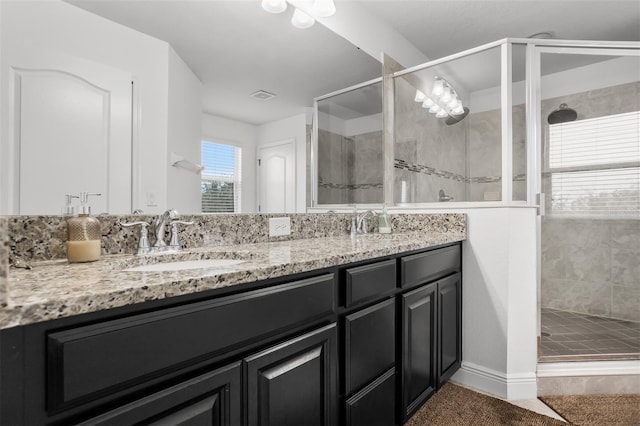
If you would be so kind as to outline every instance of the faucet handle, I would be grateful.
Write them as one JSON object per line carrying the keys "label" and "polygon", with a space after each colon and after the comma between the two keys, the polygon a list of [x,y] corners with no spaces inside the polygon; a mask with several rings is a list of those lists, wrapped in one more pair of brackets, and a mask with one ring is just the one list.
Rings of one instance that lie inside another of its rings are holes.
{"label": "faucet handle", "polygon": [[181,248],[179,240],[178,233],[177,225],[181,224],[184,225],[191,225],[195,223],[193,221],[189,221],[173,220],[171,223],[171,235],[169,247],[172,249],[180,250]]}
{"label": "faucet handle", "polygon": [[143,221],[133,222],[129,223],[119,222],[121,226],[126,227],[131,227],[139,225],[141,226],[139,242],[138,243],[138,254],[143,254],[150,253],[151,249],[148,236],[148,223]]}

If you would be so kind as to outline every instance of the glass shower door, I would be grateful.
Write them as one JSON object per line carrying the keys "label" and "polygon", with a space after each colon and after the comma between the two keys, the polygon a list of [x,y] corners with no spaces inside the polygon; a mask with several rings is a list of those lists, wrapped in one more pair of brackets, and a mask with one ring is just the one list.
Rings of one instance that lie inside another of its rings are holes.
{"label": "glass shower door", "polygon": [[544,199],[544,212],[540,221],[540,255],[541,361],[581,359],[638,358],[640,354],[640,167],[640,51],[630,49],[610,49],[537,47],[537,57],[540,67],[539,85],[541,168],[540,184]]}

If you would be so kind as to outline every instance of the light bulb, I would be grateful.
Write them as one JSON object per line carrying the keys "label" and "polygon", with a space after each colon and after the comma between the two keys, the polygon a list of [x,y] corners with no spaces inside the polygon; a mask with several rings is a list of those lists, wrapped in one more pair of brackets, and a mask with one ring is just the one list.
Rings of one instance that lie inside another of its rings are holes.
{"label": "light bulb", "polygon": [[417,89],[415,97],[415,102],[422,102],[426,99],[426,95],[424,93]]}
{"label": "light bulb", "polygon": [[262,0],[261,6],[265,11],[276,14],[284,12],[287,8],[287,4],[286,0]]}
{"label": "light bulb", "polygon": [[433,106],[435,104],[433,100],[432,99],[427,97],[422,104],[422,107],[425,108],[429,108]]}
{"label": "light bulb", "polygon": [[312,12],[315,17],[322,18],[329,17],[335,14],[336,8],[333,0],[314,0],[312,8]]}
{"label": "light bulb", "polygon": [[445,109],[441,109],[441,110],[437,112],[435,116],[438,118],[443,118],[448,116],[449,115]]}
{"label": "light bulb", "polygon": [[458,98],[457,98],[454,93],[451,100],[447,105],[448,108],[453,109],[457,106],[459,102]]}
{"label": "light bulb", "polygon": [[429,112],[432,113],[437,113],[442,109],[436,104],[434,104],[434,105],[430,107]]}
{"label": "light bulb", "polygon": [[296,8],[293,15],[292,20],[291,18],[291,23],[294,27],[302,29],[308,28],[315,24],[315,20],[311,16],[297,8]]}
{"label": "light bulb", "polygon": [[443,93],[440,99],[441,99],[443,103],[447,103],[451,101],[452,97],[451,91],[449,87],[445,87],[447,88],[444,88]]}
{"label": "light bulb", "polygon": [[460,105],[456,107],[456,108],[452,110],[452,114],[455,115],[460,115],[464,113],[464,109],[461,103]]}
{"label": "light bulb", "polygon": [[442,95],[444,91],[444,85],[442,80],[438,79],[436,79],[434,83],[432,91],[432,95],[438,97]]}

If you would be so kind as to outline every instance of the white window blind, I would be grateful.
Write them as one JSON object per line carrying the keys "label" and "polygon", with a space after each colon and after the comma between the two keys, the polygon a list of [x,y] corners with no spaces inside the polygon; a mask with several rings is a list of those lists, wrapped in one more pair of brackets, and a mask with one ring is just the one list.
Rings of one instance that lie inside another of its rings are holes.
{"label": "white window blind", "polygon": [[640,217],[640,111],[552,125],[549,126],[549,170],[552,188],[551,215],[598,217]]}
{"label": "white window blind", "polygon": [[239,213],[241,209],[241,148],[230,145],[205,141],[201,142],[201,162],[204,167],[201,180],[202,208],[202,213],[223,212]]}

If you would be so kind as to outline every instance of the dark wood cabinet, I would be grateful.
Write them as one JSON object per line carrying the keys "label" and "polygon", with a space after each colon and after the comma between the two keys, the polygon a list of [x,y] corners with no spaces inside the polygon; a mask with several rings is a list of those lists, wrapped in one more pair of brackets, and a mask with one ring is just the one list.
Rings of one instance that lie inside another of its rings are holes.
{"label": "dark wood cabinet", "polygon": [[247,393],[246,409],[248,425],[296,426],[305,425],[329,426],[337,423],[335,396],[337,392],[337,338],[336,325],[328,326],[275,346],[245,359],[244,365]]}
{"label": "dark wood cabinet", "polygon": [[169,425],[392,425],[405,422],[461,365],[461,254],[460,243],[260,281],[228,289],[220,289],[0,330],[0,424],[21,425],[41,424],[128,425],[138,424]]}
{"label": "dark wood cabinet", "polygon": [[400,390],[402,402],[401,419],[404,424],[461,366],[462,333],[461,262],[460,245],[449,247],[404,257],[401,260],[401,287],[412,289],[400,296],[402,321],[401,328],[402,343],[401,376]]}
{"label": "dark wood cabinet", "polygon": [[461,337],[462,322],[461,301],[461,274],[458,273],[438,281],[438,306],[439,332],[438,381],[438,385],[441,386],[461,367],[461,348],[462,344]]}
{"label": "dark wood cabinet", "polygon": [[437,361],[437,282],[419,288],[401,296],[402,312],[402,413],[403,422],[409,419],[436,390],[437,386],[437,373],[436,369]]}

